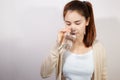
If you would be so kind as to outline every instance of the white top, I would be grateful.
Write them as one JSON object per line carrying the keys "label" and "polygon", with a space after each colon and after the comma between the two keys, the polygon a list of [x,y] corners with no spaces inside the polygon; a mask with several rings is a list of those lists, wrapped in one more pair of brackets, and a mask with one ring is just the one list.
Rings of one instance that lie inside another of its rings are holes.
{"label": "white top", "polygon": [[93,50],[90,50],[90,51],[83,54],[79,54],[73,53],[69,51],[66,52],[63,57],[65,58],[65,60],[63,66],[63,74],[66,79],[67,80],[91,80],[92,75],[94,70],[94,66],[93,55]]}

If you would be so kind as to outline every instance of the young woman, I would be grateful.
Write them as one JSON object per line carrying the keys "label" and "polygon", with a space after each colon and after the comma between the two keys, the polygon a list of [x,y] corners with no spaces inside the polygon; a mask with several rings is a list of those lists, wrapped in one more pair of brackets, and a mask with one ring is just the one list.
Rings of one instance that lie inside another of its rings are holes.
{"label": "young woman", "polygon": [[[56,74],[56,80],[107,80],[106,61],[105,50],[102,44],[97,40],[96,39],[96,30],[94,20],[94,18],[92,6],[91,2],[85,1],[74,0],[65,5],[63,13],[63,15],[65,23],[65,28],[60,30],[58,33],[57,41],[55,44],[55,45],[51,51],[51,52],[43,62],[42,66],[41,67],[41,74],[42,78],[46,78],[50,76],[54,70],[55,68]],[[72,47],[68,49],[64,49],[66,48],[61,45],[65,44],[67,39],[72,41]],[[70,33],[69,38],[66,38],[66,33]],[[73,36],[74,34],[75,38],[73,39],[72,35]],[[73,30],[73,35],[72,33]]]}

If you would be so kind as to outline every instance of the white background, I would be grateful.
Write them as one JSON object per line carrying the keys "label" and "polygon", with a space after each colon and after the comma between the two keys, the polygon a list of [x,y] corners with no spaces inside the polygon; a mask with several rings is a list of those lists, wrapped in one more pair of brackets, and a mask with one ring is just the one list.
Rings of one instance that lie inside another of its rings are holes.
{"label": "white background", "polygon": [[[64,27],[64,25],[62,15],[63,8],[66,3],[70,1],[71,0],[0,0],[0,80],[43,80],[40,76],[40,66],[42,61],[49,53],[49,51],[51,47],[56,40],[57,32],[59,29]],[[104,45],[106,49],[107,53],[107,58],[108,72],[109,80],[120,80],[120,75],[119,77],[120,71],[120,41],[120,36],[119,38],[120,30],[120,9],[119,11],[120,4],[119,6],[120,1],[118,0],[89,0],[92,2],[94,10],[95,21],[97,30],[97,39],[99,39]],[[54,80],[54,76],[53,76],[45,80]]]}

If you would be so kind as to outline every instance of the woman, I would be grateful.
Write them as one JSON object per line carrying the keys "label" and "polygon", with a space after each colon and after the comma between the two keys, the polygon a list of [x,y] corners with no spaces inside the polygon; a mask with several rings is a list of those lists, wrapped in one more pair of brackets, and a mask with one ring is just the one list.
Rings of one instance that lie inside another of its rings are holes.
{"label": "woman", "polygon": [[[92,6],[90,2],[86,1],[72,0],[74,1],[72,1],[65,5],[63,13],[63,15],[65,23],[65,28],[60,30],[58,33],[57,41],[55,44],[55,45],[51,51],[51,52],[47,58],[46,58],[41,67],[41,75],[44,79],[45,78],[49,77],[52,73],[55,68],[56,74],[56,80],[107,80],[106,65],[105,49],[104,48],[102,44],[97,40],[96,39],[96,31],[95,27],[93,11]],[[67,33],[70,33],[72,45],[72,47],[67,49],[61,45],[65,44],[67,39],[71,40],[70,39],[65,37]],[[73,36],[72,38],[73,35],[77,37],[74,38],[74,40],[72,40]],[[72,30],[74,34],[71,34]],[[63,47],[61,48],[60,48],[61,46]]]}

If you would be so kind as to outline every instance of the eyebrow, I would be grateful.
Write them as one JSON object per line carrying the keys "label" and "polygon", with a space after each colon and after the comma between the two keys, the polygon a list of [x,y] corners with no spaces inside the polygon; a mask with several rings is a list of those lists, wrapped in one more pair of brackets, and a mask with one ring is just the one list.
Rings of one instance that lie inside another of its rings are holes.
{"label": "eyebrow", "polygon": [[[76,22],[80,22],[82,20],[75,20],[77,21],[73,21]],[[71,22],[69,21],[65,20],[65,22]]]}

